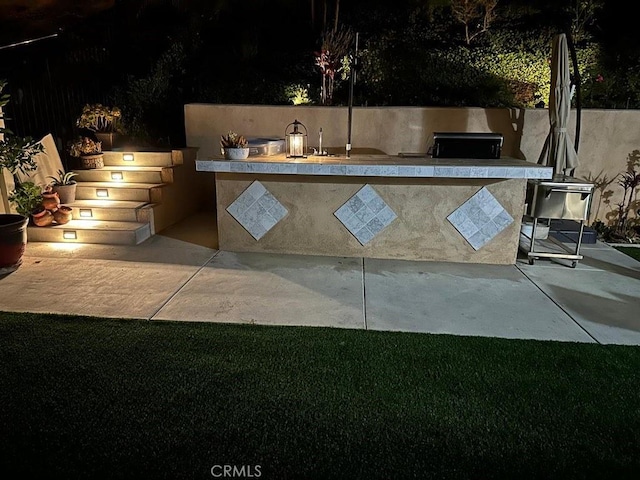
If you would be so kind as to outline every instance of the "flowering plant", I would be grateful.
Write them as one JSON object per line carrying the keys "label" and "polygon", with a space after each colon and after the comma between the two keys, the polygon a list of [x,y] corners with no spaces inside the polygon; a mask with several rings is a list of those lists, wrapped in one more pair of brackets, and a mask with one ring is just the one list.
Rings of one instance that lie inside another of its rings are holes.
{"label": "flowering plant", "polygon": [[94,140],[88,137],[79,137],[69,145],[69,154],[74,157],[79,157],[89,155],[94,155],[102,153],[101,142]]}
{"label": "flowering plant", "polygon": [[350,74],[350,69],[352,60],[349,53],[354,36],[353,32],[347,27],[342,29],[335,29],[326,31],[323,35],[322,44],[320,51],[314,52],[315,64],[320,69],[322,85],[321,88],[321,100],[323,105],[331,104],[333,96],[334,82],[338,80],[335,77],[337,73],[342,73],[341,79],[346,80]]}
{"label": "flowering plant", "polygon": [[86,104],[83,108],[82,113],[75,124],[80,128],[85,128],[95,132],[106,133],[122,132],[121,117],[121,110],[117,107],[107,107],[101,104]]}

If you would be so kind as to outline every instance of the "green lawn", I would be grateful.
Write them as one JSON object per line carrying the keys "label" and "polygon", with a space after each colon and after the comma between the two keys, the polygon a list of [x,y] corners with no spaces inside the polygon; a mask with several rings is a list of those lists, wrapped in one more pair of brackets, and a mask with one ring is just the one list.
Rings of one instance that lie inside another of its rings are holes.
{"label": "green lawn", "polygon": [[329,329],[111,320],[61,316],[0,313],[0,470],[5,478],[124,479],[211,479],[212,466],[253,466],[246,478],[287,479],[531,478],[536,479],[629,478],[640,472],[640,348],[633,347]]}
{"label": "green lawn", "polygon": [[615,248],[620,251],[637,260],[640,261],[640,248],[636,247],[624,247],[616,246]]}

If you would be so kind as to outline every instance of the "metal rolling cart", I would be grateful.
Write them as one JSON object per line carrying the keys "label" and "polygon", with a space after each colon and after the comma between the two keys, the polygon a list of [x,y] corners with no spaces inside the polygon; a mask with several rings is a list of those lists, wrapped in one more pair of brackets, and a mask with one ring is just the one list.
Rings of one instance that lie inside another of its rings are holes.
{"label": "metal rolling cart", "polygon": [[[537,258],[555,258],[572,260],[571,267],[575,268],[579,260],[584,257],[580,254],[580,250],[584,228],[584,223],[588,218],[594,186],[594,184],[581,181],[575,178],[557,174],[552,180],[529,180],[527,187],[527,210],[524,215],[533,218],[533,226],[527,254],[529,263],[532,266]],[[572,220],[579,222],[579,230],[574,252],[569,250],[566,246],[551,237],[550,240],[559,246],[565,252],[535,251],[536,232],[540,219],[545,219],[549,222],[553,219]]]}

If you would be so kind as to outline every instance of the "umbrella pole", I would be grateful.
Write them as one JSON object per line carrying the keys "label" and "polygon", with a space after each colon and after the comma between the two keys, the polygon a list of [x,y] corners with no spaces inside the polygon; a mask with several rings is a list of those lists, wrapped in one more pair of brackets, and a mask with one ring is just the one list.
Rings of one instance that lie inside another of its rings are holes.
{"label": "umbrella pole", "polygon": [[356,32],[355,37],[355,51],[352,63],[350,67],[351,69],[349,88],[348,113],[348,130],[347,134],[346,155],[347,158],[350,158],[351,149],[352,123],[353,95],[354,97],[354,86],[356,79],[357,62],[358,54],[358,39],[360,33]]}
{"label": "umbrella pole", "polygon": [[566,31],[567,42],[571,57],[574,73],[576,104],[576,131],[574,141],[575,150],[578,154],[581,124],[581,80],[578,66],[577,53],[569,27]]}

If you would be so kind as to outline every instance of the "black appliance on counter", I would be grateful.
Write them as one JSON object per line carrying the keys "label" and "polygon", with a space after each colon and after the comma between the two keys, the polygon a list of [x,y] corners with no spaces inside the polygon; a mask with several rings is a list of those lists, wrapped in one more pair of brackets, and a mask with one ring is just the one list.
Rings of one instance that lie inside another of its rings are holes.
{"label": "black appliance on counter", "polygon": [[501,155],[501,151],[503,143],[503,135],[499,133],[456,132],[455,132],[434,132],[433,137],[433,143],[429,150],[429,152],[433,158],[459,158],[482,159],[499,159]]}

